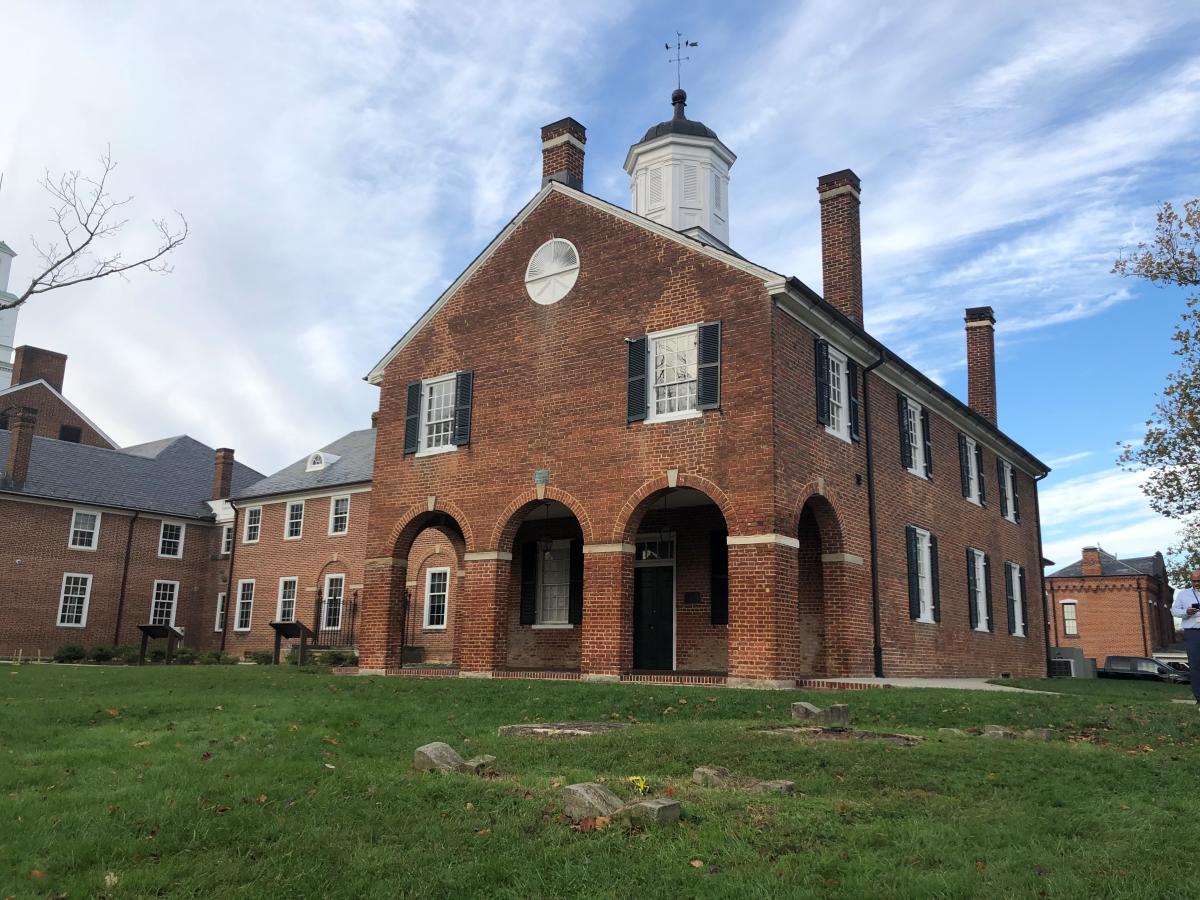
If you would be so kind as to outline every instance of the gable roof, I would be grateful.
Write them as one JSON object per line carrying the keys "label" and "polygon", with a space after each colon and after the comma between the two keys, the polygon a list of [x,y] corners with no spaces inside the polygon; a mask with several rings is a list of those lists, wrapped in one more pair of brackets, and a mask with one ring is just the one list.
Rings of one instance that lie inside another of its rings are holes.
{"label": "gable roof", "polygon": [[1049,578],[1069,578],[1144,575],[1153,577],[1160,574],[1159,557],[1152,556],[1121,559],[1100,549],[1098,552],[1101,564],[1101,576],[1083,576],[1083,560],[1081,559],[1047,576]]}
{"label": "gable roof", "polygon": [[403,335],[364,378],[370,383],[380,385],[386,367],[548,196],[556,192],[742,271],[760,278],[776,303],[785,309],[803,309],[807,314],[805,324],[823,336],[832,328],[844,333],[849,342],[875,354],[878,360],[866,359],[867,364],[878,364],[879,375],[901,386],[914,385],[962,427],[969,427],[974,436],[985,436],[994,451],[1002,454],[1033,476],[1049,474],[1050,468],[991,422],[905,360],[892,352],[795,276],[785,276],[751,262],[734,252],[706,243],[599,198],[555,181],[549,181],[511,220]]}
{"label": "gable roof", "polygon": [[12,385],[0,391],[0,398],[9,398],[4,402],[0,402],[0,407],[5,406],[14,399],[13,395],[20,391],[38,385],[42,385],[101,437],[110,444],[111,448],[118,449],[118,444],[104,432],[89,418],[52,385],[43,379],[38,379],[33,381]]}
{"label": "gable roof", "polygon": [[[0,493],[5,493],[187,518],[212,520],[213,512],[208,503],[212,489],[215,459],[213,449],[187,436],[179,436],[123,449],[110,449],[38,437],[33,437],[28,476],[19,488],[5,481],[0,483]],[[233,492],[262,478],[262,474],[238,462],[234,463]],[[0,431],[0,459],[7,455],[10,432]]]}
{"label": "gable roof", "polygon": [[349,433],[318,450],[340,457],[318,471],[307,471],[307,463],[311,453],[266,478],[247,485],[239,491],[235,491],[233,499],[238,500],[322,489],[372,481],[376,436],[376,429],[366,429]]}

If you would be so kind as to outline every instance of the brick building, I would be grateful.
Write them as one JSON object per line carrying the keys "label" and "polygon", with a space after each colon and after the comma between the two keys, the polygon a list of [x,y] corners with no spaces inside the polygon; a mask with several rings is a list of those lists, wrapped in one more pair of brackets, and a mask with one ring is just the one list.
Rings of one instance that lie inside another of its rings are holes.
{"label": "brick building", "polygon": [[8,409],[25,407],[37,410],[36,436],[112,449],[118,446],[94,423],[63,395],[67,357],[63,354],[23,345],[15,350],[11,385],[0,390],[0,430],[8,430],[9,424]]}
{"label": "brick building", "polygon": [[250,651],[273,649],[275,637],[270,622],[297,621],[310,627],[320,647],[354,647],[370,506],[375,430],[369,429],[349,433],[268,477],[243,487],[235,493],[230,528],[229,592],[218,597],[212,626],[224,651],[240,656]]}
{"label": "brick building", "polygon": [[[45,656],[70,643],[90,647],[139,642],[138,624],[169,623],[183,629],[187,646],[212,647],[211,603],[225,574],[218,518],[228,495],[263,476],[234,460],[232,450],[213,450],[186,435],[119,449],[61,396],[61,370],[56,384],[42,378],[16,386],[0,395],[0,410],[7,411],[6,427],[0,436],[0,655]],[[24,404],[46,401],[46,420],[56,425],[78,421],[87,424],[72,441],[46,435],[40,410]],[[19,348],[15,369],[20,374],[23,354]]]}
{"label": "brick building", "polygon": [[1051,640],[1056,647],[1078,647],[1087,657],[1096,659],[1100,666],[1109,655],[1149,656],[1175,642],[1176,628],[1171,612],[1174,590],[1169,584],[1162,553],[1146,557],[1119,559],[1097,547],[1085,547],[1081,559],[1047,576],[1045,580],[1051,616]]}
{"label": "brick building", "polygon": [[686,94],[673,95],[674,114],[628,151],[632,212],[583,192],[585,128],[569,117],[543,128],[544,186],[369,373],[381,391],[359,634],[361,664],[365,670],[395,670],[407,656],[414,620],[443,639],[433,652],[466,675],[501,676],[524,672],[603,680],[669,677],[777,686],[820,675],[1039,675],[1045,672],[1046,647],[1037,494],[1046,466],[997,428],[992,309],[968,309],[969,406],[955,398],[864,331],[857,175],[847,169],[818,179],[825,295],[747,260],[729,248],[729,174],[736,157],[708,127],[685,116]]}

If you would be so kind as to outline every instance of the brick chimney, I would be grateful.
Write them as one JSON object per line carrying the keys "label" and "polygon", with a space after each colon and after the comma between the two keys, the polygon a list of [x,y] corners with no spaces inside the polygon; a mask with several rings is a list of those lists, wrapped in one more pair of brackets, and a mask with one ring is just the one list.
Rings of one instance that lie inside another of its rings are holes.
{"label": "brick chimney", "polygon": [[37,410],[29,407],[19,407],[9,410],[9,444],[5,472],[6,480],[15,485],[22,485],[28,476],[32,445],[37,418]]}
{"label": "brick chimney", "polygon": [[67,358],[65,354],[26,345],[16,348],[14,357],[12,381],[13,385],[28,383],[40,379],[44,380],[62,394]]}
{"label": "brick chimney", "polygon": [[821,215],[821,237],[824,299],[857,324],[863,326],[863,301],[860,216],[860,179],[852,170],[846,169],[822,176],[818,180]]}
{"label": "brick chimney", "polygon": [[1082,551],[1082,574],[1085,576],[1098,576],[1102,574],[1102,567],[1099,548],[1095,547],[1085,547]]}
{"label": "brick chimney", "polygon": [[965,321],[967,350],[968,406],[994,424],[997,422],[997,408],[994,339],[994,316],[992,307],[966,308]]}
{"label": "brick chimney", "polygon": [[214,473],[211,499],[215,500],[227,498],[231,495],[234,466],[234,449],[220,448],[215,450],[215,456]]}
{"label": "brick chimney", "polygon": [[543,155],[543,186],[551,181],[557,181],[579,190],[583,190],[583,174],[586,133],[585,127],[571,117],[567,117],[543,127],[541,131]]}

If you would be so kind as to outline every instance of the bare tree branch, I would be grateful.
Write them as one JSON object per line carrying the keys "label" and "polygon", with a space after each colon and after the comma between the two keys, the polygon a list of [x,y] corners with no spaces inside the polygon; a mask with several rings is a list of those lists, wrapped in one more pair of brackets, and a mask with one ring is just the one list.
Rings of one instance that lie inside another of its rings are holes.
{"label": "bare tree branch", "polygon": [[164,258],[186,241],[189,231],[187,219],[177,211],[178,223],[164,219],[152,220],[159,237],[155,250],[126,263],[121,249],[100,253],[96,245],[119,233],[130,220],[114,218],[134,198],[114,199],[108,190],[108,181],[117,164],[113,161],[109,147],[99,159],[101,173],[97,180],[83,176],[77,171],[65,172],[55,180],[48,170],[39,183],[54,199],[50,220],[61,237],[42,244],[31,236],[31,243],[40,260],[42,270],[13,301],[0,301],[0,309],[18,307],[36,295],[113,275],[127,277],[124,273],[140,268],[158,274],[168,274],[174,269]]}

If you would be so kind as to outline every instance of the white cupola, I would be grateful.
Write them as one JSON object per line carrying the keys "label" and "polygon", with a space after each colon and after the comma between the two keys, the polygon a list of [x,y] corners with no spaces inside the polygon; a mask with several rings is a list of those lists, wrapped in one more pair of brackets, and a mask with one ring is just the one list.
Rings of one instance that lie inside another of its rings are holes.
{"label": "white cupola", "polygon": [[686,93],[679,89],[672,93],[673,118],[649,129],[641,142],[630,147],[623,167],[631,178],[633,212],[705,242],[729,249],[728,194],[729,170],[737,158],[710,128],[685,116]]}
{"label": "white cupola", "polygon": [[0,390],[10,385],[12,375],[13,351],[15,343],[15,331],[19,308],[7,306],[17,300],[16,296],[8,291],[11,263],[16,254],[6,243],[0,240]]}

